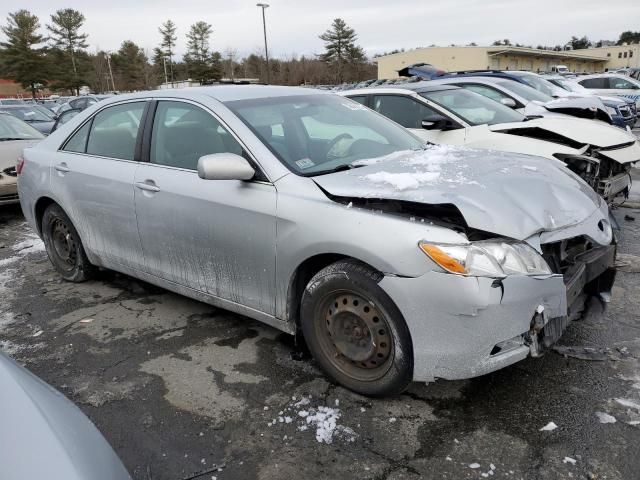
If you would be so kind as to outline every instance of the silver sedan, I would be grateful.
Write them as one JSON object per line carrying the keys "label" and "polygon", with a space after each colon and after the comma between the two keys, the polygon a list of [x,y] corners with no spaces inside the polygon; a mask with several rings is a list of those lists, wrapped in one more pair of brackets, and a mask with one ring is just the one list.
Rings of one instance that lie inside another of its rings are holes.
{"label": "silver sedan", "polygon": [[366,395],[387,395],[402,391],[412,380],[457,379],[485,374],[544,351],[582,310],[586,297],[612,289],[615,243],[607,207],[585,183],[558,162],[514,154],[425,145],[408,131],[356,102],[327,93],[290,87],[219,86],[118,96],[90,107],[26,153],[18,169],[20,198],[25,215],[44,240],[50,260],[65,280],[84,281],[99,267],[113,269],[194,298],[251,317],[289,333],[301,333],[318,364],[333,380]]}

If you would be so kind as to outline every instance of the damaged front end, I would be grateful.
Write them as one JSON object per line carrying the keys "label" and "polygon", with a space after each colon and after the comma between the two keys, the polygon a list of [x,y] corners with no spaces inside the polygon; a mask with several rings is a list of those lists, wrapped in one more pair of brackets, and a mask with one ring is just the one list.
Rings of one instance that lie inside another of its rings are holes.
{"label": "damaged front end", "polygon": [[543,257],[554,273],[562,275],[566,290],[567,314],[551,318],[546,317],[544,309],[538,309],[532,318],[529,331],[523,335],[524,344],[530,347],[531,356],[539,356],[547,349],[557,342],[570,322],[581,318],[585,311],[588,299],[595,296],[604,299],[608,298],[612,289],[616,275],[616,270],[614,266],[616,251],[616,245],[612,244],[604,246],[596,245],[587,237],[581,236],[567,239],[542,245]]}
{"label": "damaged front end", "polygon": [[525,128],[516,128],[504,130],[498,132],[553,142],[577,150],[577,153],[557,153],[553,156],[566,164],[567,168],[578,175],[609,203],[613,202],[615,198],[620,196],[626,199],[629,194],[631,183],[630,171],[633,164],[640,159],[636,142],[632,140],[622,144],[603,147],[582,143],[555,132],[536,126]]}

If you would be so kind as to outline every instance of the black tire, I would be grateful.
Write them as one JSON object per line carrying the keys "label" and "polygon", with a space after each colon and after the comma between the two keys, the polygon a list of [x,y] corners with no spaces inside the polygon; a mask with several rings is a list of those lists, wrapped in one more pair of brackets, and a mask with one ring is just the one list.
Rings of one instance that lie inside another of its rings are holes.
{"label": "black tire", "polygon": [[46,209],[43,215],[41,225],[42,236],[48,256],[54,267],[65,280],[73,282],[83,282],[93,277],[97,268],[91,264],[87,257],[80,238],[72,222],[59,205],[51,204]]}
{"label": "black tire", "polygon": [[360,394],[377,397],[398,394],[405,390],[413,377],[413,351],[410,333],[401,313],[390,298],[378,284],[382,278],[381,274],[373,271],[367,266],[355,260],[341,260],[323,269],[312,278],[306,287],[301,300],[301,326],[304,338],[313,356],[325,373],[336,382]]}

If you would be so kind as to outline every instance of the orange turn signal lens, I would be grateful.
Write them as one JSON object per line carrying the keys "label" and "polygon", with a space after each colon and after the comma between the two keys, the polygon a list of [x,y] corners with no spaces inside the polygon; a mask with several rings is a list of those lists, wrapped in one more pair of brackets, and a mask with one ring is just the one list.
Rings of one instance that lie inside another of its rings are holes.
{"label": "orange turn signal lens", "polygon": [[423,243],[420,243],[421,250],[425,253],[435,262],[444,269],[452,273],[463,274],[468,273],[466,268],[457,260],[450,256],[437,246]]}

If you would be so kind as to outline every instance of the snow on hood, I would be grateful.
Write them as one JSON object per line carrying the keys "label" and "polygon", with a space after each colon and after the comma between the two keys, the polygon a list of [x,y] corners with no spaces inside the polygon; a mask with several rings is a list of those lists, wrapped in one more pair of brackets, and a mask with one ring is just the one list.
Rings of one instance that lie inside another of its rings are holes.
{"label": "snow on hood", "polygon": [[432,205],[453,204],[459,209],[469,226],[515,239],[523,240],[538,232],[555,230],[580,223],[592,215],[599,206],[601,200],[590,187],[558,162],[533,156],[486,150],[474,150],[462,147],[439,145],[416,151],[402,151],[378,158],[356,162],[361,167],[347,171],[313,177],[314,181],[331,195],[342,197],[401,200]]}
{"label": "snow on hood", "polygon": [[564,117],[549,117],[533,119],[525,122],[496,124],[489,126],[490,130],[499,132],[500,131],[519,129],[527,129],[535,127],[553,132],[583,144],[587,144],[598,147],[611,147],[636,141],[635,136],[619,128],[599,122],[587,119],[576,118],[563,116]]}

